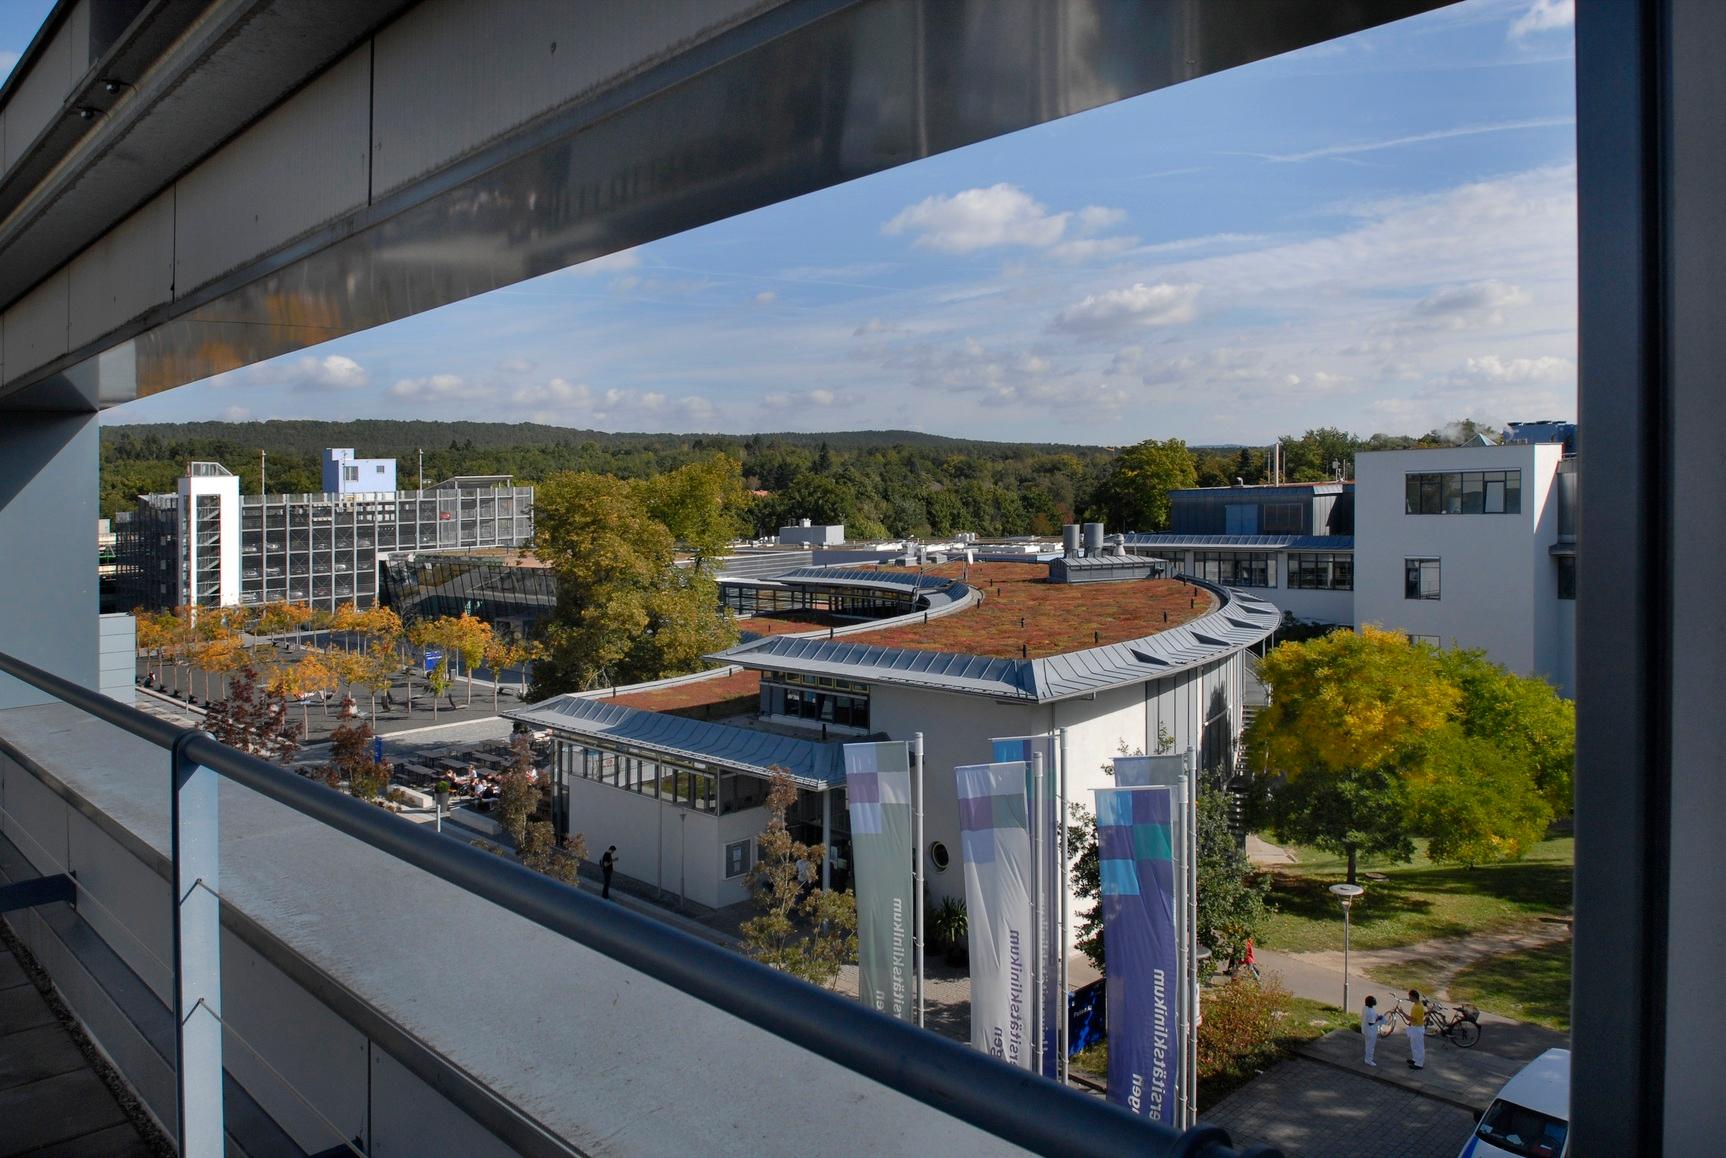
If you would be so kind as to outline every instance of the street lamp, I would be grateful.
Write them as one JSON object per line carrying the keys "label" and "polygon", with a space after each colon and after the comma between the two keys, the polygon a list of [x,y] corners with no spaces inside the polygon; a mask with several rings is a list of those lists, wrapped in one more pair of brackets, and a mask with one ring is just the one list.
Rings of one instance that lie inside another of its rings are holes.
{"label": "street lamp", "polygon": [[1329,887],[1329,891],[1338,898],[1342,908],[1345,926],[1344,951],[1345,955],[1344,972],[1344,993],[1343,1008],[1346,1013],[1351,1008],[1349,993],[1350,914],[1352,903],[1366,891],[1362,886],[1350,883],[1338,883]]}

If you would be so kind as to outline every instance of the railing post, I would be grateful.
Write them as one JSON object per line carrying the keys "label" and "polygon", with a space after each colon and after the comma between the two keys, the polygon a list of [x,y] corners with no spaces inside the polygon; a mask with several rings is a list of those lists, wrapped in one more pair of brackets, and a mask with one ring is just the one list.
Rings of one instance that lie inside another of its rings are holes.
{"label": "railing post", "polygon": [[187,758],[181,749],[197,732],[187,732],[176,741],[172,750],[172,848],[175,890],[174,945],[178,1132],[181,1158],[221,1158],[224,1152],[220,945],[218,773]]}

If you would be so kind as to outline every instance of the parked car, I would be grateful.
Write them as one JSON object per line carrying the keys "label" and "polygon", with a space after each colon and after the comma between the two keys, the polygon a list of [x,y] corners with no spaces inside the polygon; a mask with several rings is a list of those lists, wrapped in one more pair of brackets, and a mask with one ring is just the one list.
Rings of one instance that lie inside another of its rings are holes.
{"label": "parked car", "polygon": [[1458,1158],[1487,1158],[1502,1155],[1518,1158],[1566,1158],[1570,1152],[1568,1133],[1570,1050],[1554,1047],[1535,1059],[1507,1081],[1479,1120],[1473,1134]]}

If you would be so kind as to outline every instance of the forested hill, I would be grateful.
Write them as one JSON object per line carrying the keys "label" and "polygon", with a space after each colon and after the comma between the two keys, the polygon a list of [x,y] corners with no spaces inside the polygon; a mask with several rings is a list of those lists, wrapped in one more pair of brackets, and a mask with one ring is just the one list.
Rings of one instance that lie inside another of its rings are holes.
{"label": "forested hill", "polygon": [[[399,486],[415,488],[421,455],[427,485],[455,475],[508,474],[529,485],[569,469],[647,479],[719,452],[739,460],[744,485],[758,493],[746,517],[760,535],[796,518],[846,525],[859,538],[975,532],[984,535],[1049,534],[1076,517],[1099,517],[1120,529],[1157,530],[1166,517],[1166,490],[1174,487],[1263,481],[1266,463],[1262,447],[1187,447],[1177,439],[1142,444],[1131,453],[1084,445],[982,442],[907,431],[861,431],[735,435],[611,433],[529,424],[368,420],[337,422],[285,420],[268,422],[125,425],[102,428],[102,515],[133,507],[137,494],[172,491],[189,461],[217,461],[239,476],[247,493],[260,490],[260,452],[267,453],[267,488],[272,492],[303,493],[321,490],[321,451],[328,447],[352,447],[360,457],[395,458]],[[1376,435],[1366,438],[1329,427],[1282,439],[1285,478],[1308,482],[1350,472],[1356,450],[1460,443],[1481,427],[1462,422],[1420,437]]]}

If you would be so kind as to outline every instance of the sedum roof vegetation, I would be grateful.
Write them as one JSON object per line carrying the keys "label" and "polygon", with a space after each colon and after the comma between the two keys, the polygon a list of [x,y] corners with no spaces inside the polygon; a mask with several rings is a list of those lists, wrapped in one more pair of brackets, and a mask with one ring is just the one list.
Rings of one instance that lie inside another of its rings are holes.
{"label": "sedum roof vegetation", "polygon": [[744,671],[730,675],[663,688],[620,695],[603,699],[604,703],[702,719],[720,718],[754,711],[758,703],[761,672]]}
{"label": "sedum roof vegetation", "polygon": [[1004,658],[1038,658],[1142,638],[1195,619],[1217,608],[1216,598],[1203,589],[1173,579],[1141,579],[1099,583],[1057,584],[1049,582],[1046,563],[949,563],[927,569],[927,573],[964,580],[984,594],[982,605],[936,619],[851,637],[852,641],[879,646]]}

